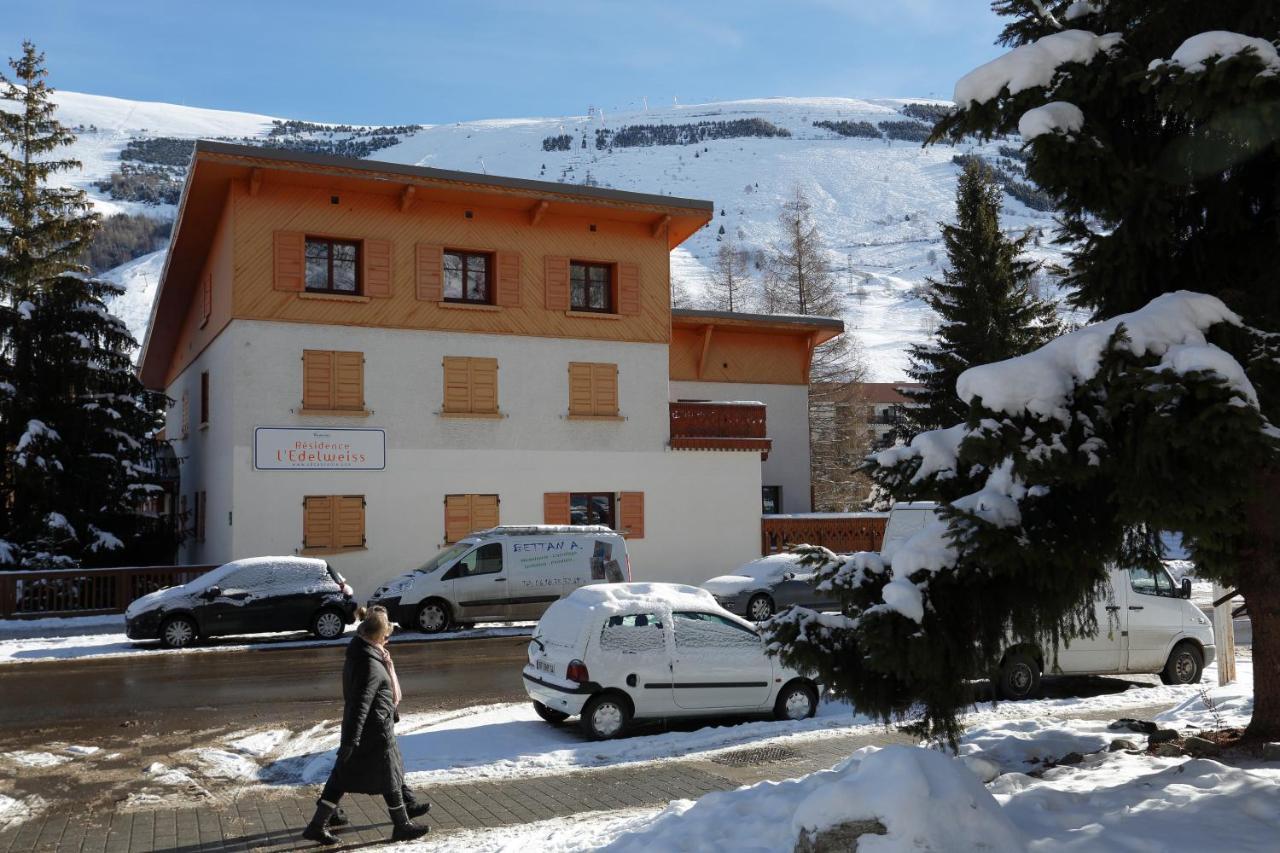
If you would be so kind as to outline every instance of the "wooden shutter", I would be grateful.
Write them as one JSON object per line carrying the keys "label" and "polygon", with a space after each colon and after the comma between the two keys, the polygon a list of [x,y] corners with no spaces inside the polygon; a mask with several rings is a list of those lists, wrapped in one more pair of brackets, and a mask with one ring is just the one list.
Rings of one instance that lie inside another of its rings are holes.
{"label": "wooden shutter", "polygon": [[592,365],[588,363],[569,363],[569,415],[594,415],[592,387]]}
{"label": "wooden shutter", "polygon": [[469,359],[462,357],[443,357],[444,388],[443,411],[449,413],[467,413],[471,411],[471,389]]}
{"label": "wooden shutter", "polygon": [[631,263],[619,263],[616,268],[618,277],[618,313],[625,315],[638,315],[640,311],[640,299],[639,270],[638,265]]}
{"label": "wooden shutter", "polygon": [[353,410],[362,411],[364,407],[363,383],[364,357],[362,352],[334,352],[334,361],[333,408],[343,410]]}
{"label": "wooden shutter", "polygon": [[471,495],[472,502],[471,511],[472,529],[476,530],[493,528],[499,526],[499,495]]}
{"label": "wooden shutter", "polygon": [[445,495],[445,543],[452,543],[464,538],[472,529],[472,495]]}
{"label": "wooden shutter", "polygon": [[334,548],[357,548],[365,546],[365,502],[363,496],[338,496],[334,498]]}
{"label": "wooden shutter", "polygon": [[544,493],[544,524],[565,525],[570,524],[570,493]]}
{"label": "wooden shutter", "polygon": [[569,310],[570,294],[569,259],[565,257],[547,256],[545,260],[545,307],[549,310]]}
{"label": "wooden shutter", "polygon": [[309,549],[332,549],[334,540],[333,517],[333,498],[329,496],[309,496],[304,498],[303,547]]}
{"label": "wooden shutter", "polygon": [[593,415],[608,416],[617,416],[619,409],[617,382],[617,364],[611,364],[600,363],[590,365],[591,371],[591,406]]}
{"label": "wooden shutter", "polygon": [[305,235],[300,232],[275,231],[273,235],[273,286],[275,290],[299,292],[305,289]]}
{"label": "wooden shutter", "polygon": [[303,409],[330,410],[335,408],[334,393],[334,353],[330,351],[304,350],[303,357],[304,376],[303,389]]}
{"label": "wooden shutter", "polygon": [[188,390],[184,390],[182,395],[181,406],[181,437],[185,438],[189,436],[190,414],[190,395]]}
{"label": "wooden shutter", "polygon": [[391,296],[392,278],[392,263],[393,245],[389,240],[365,240],[362,247],[363,265],[363,294],[373,298],[387,298]]}
{"label": "wooden shutter", "polygon": [[619,504],[618,511],[619,525],[624,534],[625,538],[632,539],[644,538],[644,492],[622,492],[619,496]]}
{"label": "wooden shutter", "polygon": [[496,287],[495,304],[504,307],[520,307],[521,303],[520,278],[520,253],[511,251],[496,252],[496,268],[495,283]]}
{"label": "wooden shutter", "polygon": [[493,358],[468,358],[470,381],[470,412],[490,414],[498,412],[498,361]]}
{"label": "wooden shutter", "polygon": [[202,325],[207,322],[211,314],[212,306],[212,278],[211,273],[206,273],[203,278],[201,284],[201,321]]}
{"label": "wooden shutter", "polygon": [[418,243],[415,248],[415,266],[416,298],[421,301],[438,302],[443,300],[443,246]]}

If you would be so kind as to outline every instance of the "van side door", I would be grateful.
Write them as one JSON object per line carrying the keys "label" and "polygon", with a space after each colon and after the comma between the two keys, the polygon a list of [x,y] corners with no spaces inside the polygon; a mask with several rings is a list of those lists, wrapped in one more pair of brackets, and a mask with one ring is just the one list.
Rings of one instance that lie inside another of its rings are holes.
{"label": "van side door", "polygon": [[1129,583],[1126,608],[1128,635],[1128,650],[1126,670],[1132,672],[1157,672],[1165,666],[1168,651],[1175,636],[1181,632],[1183,614],[1182,601],[1172,579],[1164,569],[1130,568],[1128,572]]}
{"label": "van side door", "polygon": [[1046,670],[1069,674],[1118,673],[1123,667],[1124,633],[1127,613],[1124,609],[1127,577],[1123,571],[1113,572],[1094,603],[1098,632],[1094,637],[1078,637],[1062,643],[1057,650],[1057,669],[1053,670],[1054,662],[1046,659]]}
{"label": "van side door", "polygon": [[517,621],[537,621],[550,605],[575,587],[567,586],[567,578],[574,574],[575,568],[571,561],[567,543],[560,540],[546,541],[541,540],[532,542],[514,541],[508,543],[508,583],[511,600],[510,619]]}
{"label": "van side door", "polygon": [[511,610],[508,574],[505,570],[502,542],[491,542],[480,545],[461,558],[450,568],[442,579],[452,584],[453,603],[456,607],[455,620],[465,622],[472,622],[481,620],[502,621],[509,619]]}

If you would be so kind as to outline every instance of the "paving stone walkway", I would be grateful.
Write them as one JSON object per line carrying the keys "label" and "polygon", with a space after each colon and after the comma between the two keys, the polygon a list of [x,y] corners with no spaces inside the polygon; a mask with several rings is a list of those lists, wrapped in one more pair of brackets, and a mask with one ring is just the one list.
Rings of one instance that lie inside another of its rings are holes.
{"label": "paving stone walkway", "polygon": [[[791,778],[828,767],[862,745],[909,741],[893,732],[886,731],[871,735],[832,737],[793,743],[759,744],[702,758],[581,771],[563,775],[444,785],[421,790],[432,803],[429,840],[462,829],[481,829],[523,824],[587,812],[663,805],[673,799],[694,799],[713,791],[729,790],[765,779]],[[208,851],[293,851],[319,848],[300,839],[299,832],[311,816],[318,790],[285,789],[277,793],[258,787],[228,803],[199,807],[123,811],[89,817],[52,812],[0,832],[0,853],[35,851],[55,853],[204,853]],[[351,794],[342,801],[352,823],[338,832],[343,850],[373,847],[389,839],[390,825],[382,799]]]}

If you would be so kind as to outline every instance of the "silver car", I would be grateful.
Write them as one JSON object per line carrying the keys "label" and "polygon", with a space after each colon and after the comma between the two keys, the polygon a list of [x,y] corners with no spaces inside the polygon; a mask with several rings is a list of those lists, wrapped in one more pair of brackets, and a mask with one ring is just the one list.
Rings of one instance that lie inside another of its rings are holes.
{"label": "silver car", "polygon": [[764,621],[777,612],[793,605],[819,610],[840,610],[840,601],[831,593],[817,591],[810,567],[798,564],[799,556],[785,553],[766,556],[741,566],[728,575],[715,577],[700,585],[712,594],[720,605],[731,612],[756,622]]}

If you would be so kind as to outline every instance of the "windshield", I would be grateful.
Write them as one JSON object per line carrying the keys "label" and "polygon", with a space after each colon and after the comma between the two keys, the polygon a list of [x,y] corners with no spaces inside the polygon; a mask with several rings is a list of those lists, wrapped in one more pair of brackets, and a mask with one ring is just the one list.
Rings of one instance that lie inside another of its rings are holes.
{"label": "windshield", "polygon": [[469,550],[476,543],[472,542],[460,542],[442,550],[414,571],[421,573],[430,573],[451,562]]}

